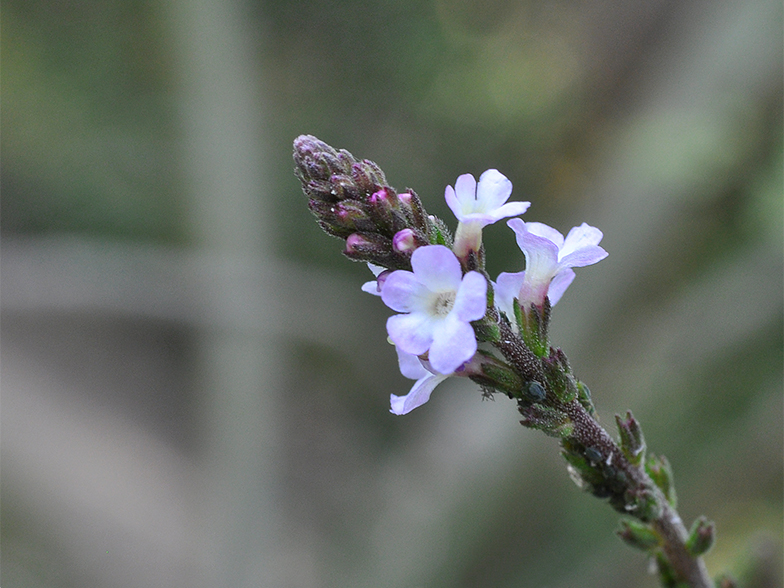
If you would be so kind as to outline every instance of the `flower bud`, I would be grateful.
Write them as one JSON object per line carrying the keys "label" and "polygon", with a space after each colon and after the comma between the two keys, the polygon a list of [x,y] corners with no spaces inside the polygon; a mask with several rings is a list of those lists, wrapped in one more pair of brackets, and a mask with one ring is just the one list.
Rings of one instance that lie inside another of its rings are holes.
{"label": "flower bud", "polygon": [[634,465],[639,465],[643,460],[645,455],[646,445],[640,425],[628,410],[625,421],[618,415],[615,416],[620,435],[620,447],[628,461]]}
{"label": "flower bud", "polygon": [[371,193],[386,185],[386,179],[381,169],[372,161],[366,159],[351,165],[351,177],[358,188],[366,193]]}
{"label": "flower bud", "polygon": [[659,546],[661,541],[660,537],[656,531],[646,524],[631,520],[621,520],[619,524],[619,528],[616,532],[623,541],[634,548],[644,551],[648,551]]}
{"label": "flower bud", "polygon": [[693,557],[699,557],[708,551],[712,546],[715,540],[715,524],[703,516],[695,520],[690,531],[689,536],[685,544],[686,548]]}
{"label": "flower bud", "polygon": [[559,410],[539,404],[530,404],[518,403],[518,410],[524,418],[520,421],[522,425],[531,428],[541,430],[547,435],[560,438],[565,438],[570,436],[574,430],[574,425],[567,414]]}
{"label": "flower bud", "polygon": [[660,456],[650,455],[645,463],[645,470],[656,485],[661,489],[670,505],[674,508],[677,506],[677,498],[674,485],[673,472],[670,464],[666,457]]}
{"label": "flower bud", "polygon": [[393,238],[393,249],[398,252],[412,252],[418,246],[417,242],[416,235],[412,229],[406,228],[396,233]]}
{"label": "flower bud", "polygon": [[587,385],[578,380],[576,384],[578,393],[578,400],[582,406],[586,409],[592,417],[595,413],[595,408],[593,404],[591,395],[590,390]]}

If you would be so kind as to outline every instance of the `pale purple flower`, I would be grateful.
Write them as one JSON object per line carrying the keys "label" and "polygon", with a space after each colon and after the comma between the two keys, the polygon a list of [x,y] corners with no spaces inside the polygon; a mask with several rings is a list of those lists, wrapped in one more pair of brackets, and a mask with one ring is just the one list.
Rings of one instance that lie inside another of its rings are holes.
{"label": "pale purple flower", "polygon": [[570,230],[565,239],[559,231],[541,223],[525,222],[520,219],[512,219],[506,224],[515,231],[517,243],[526,258],[526,269],[522,273],[500,273],[496,286],[496,300],[500,309],[512,317],[512,299],[517,298],[522,308],[526,310],[532,303],[540,307],[544,302],[545,297],[549,297],[551,305],[556,304],[576,276],[571,267],[581,267],[597,263],[609,254],[598,244],[604,236],[600,230],[585,223]]}
{"label": "pale purple flower", "polygon": [[381,293],[382,299],[387,306],[401,314],[390,317],[387,322],[387,330],[391,341],[404,352],[416,355],[422,355],[427,352],[429,361],[435,371],[444,374],[452,373],[473,356],[477,348],[476,336],[470,322],[482,318],[486,310],[487,283],[480,273],[472,271],[463,276],[459,260],[449,248],[441,245],[430,245],[416,249],[411,258],[412,272],[401,270],[394,271],[386,278]]}
{"label": "pale purple flower", "polygon": [[481,244],[482,228],[502,219],[523,214],[530,207],[530,202],[515,202],[507,203],[512,191],[512,183],[502,174],[494,169],[489,169],[481,175],[478,184],[471,174],[465,174],[458,177],[454,187],[447,186],[445,194],[446,202],[459,221],[455,237],[454,248],[456,255],[462,258],[471,250],[478,251]]}
{"label": "pale purple flower", "polygon": [[422,362],[417,356],[404,352],[396,345],[400,371],[406,378],[417,380],[407,395],[403,396],[390,395],[391,413],[398,415],[405,415],[428,401],[434,389],[449,376],[433,372],[425,366],[430,362]]}

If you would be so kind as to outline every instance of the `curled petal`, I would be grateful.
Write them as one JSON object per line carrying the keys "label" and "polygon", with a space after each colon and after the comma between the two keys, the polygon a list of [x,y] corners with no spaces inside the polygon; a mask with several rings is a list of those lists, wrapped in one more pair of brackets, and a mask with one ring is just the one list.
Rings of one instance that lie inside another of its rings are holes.
{"label": "curled petal", "polygon": [[489,224],[491,224],[505,218],[522,215],[527,211],[530,206],[530,202],[510,202],[494,210],[492,214],[487,215],[490,220]]}
{"label": "curled petal", "polygon": [[418,356],[401,351],[399,347],[395,346],[398,358],[399,367],[401,374],[407,378],[415,380],[423,378],[431,373],[423,365]]}
{"label": "curled petal", "polygon": [[379,291],[378,282],[374,280],[370,281],[364,283],[361,287],[361,291],[377,296],[381,296],[381,292]]}
{"label": "curled petal", "polygon": [[598,245],[587,245],[563,257],[560,262],[561,267],[581,267],[594,264],[608,256],[608,252]]}
{"label": "curled petal", "polygon": [[550,284],[547,295],[552,306],[555,306],[574,279],[576,274],[571,268],[565,268],[558,273],[553,279]]}
{"label": "curled petal", "polygon": [[377,279],[377,280],[366,282],[361,287],[362,291],[377,296],[381,296],[381,288],[382,282],[378,278],[383,272],[388,271],[383,266],[379,266],[368,262],[368,267],[373,274]]}
{"label": "curled petal", "polygon": [[591,226],[586,223],[582,223],[579,227],[575,227],[571,229],[561,247],[561,256],[564,257],[584,247],[591,245],[597,245],[603,239],[603,233],[597,228]]}
{"label": "curled petal", "polygon": [[554,244],[559,251],[563,245],[565,240],[562,234],[555,229],[543,223],[535,222],[524,222],[520,219],[519,228],[512,228],[519,234],[523,230],[533,235],[546,239]]}
{"label": "curled petal", "polygon": [[507,314],[507,318],[514,324],[515,323],[513,306],[512,302],[514,298],[519,298],[519,293],[524,282],[525,272],[509,273],[504,272],[499,275],[496,282],[495,301],[499,309]]}
{"label": "curled petal", "polygon": [[406,396],[402,396],[390,395],[390,401],[391,407],[390,412],[397,415],[403,415],[408,413],[427,402],[433,391],[441,382],[445,380],[448,376],[433,374],[428,374],[417,381]]}

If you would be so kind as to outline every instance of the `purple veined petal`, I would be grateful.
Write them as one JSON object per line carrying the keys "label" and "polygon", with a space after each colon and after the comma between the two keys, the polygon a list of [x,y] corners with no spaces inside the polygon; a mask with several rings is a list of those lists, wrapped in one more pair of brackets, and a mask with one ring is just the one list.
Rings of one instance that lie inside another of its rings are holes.
{"label": "purple veined petal", "polygon": [[418,356],[408,353],[402,351],[399,347],[395,346],[395,348],[398,358],[399,368],[402,375],[410,379],[417,380],[431,374],[423,365]]}
{"label": "purple veined petal", "polygon": [[480,177],[479,182],[476,188],[476,195],[477,209],[486,212],[496,209],[506,202],[509,198],[513,189],[511,181],[495,169],[487,169]]}
{"label": "purple veined petal", "polygon": [[415,355],[420,355],[426,352],[431,345],[433,338],[434,323],[439,322],[433,320],[429,315],[422,313],[412,313],[410,314],[400,314],[389,317],[386,324],[389,337],[395,345],[405,352]]}
{"label": "purple veined petal", "polygon": [[502,272],[497,279],[495,291],[495,302],[499,309],[507,314],[510,321],[514,323],[514,318],[513,299],[518,297],[525,278],[525,271],[521,272],[513,273]]}
{"label": "purple veined petal", "polygon": [[[459,288],[462,278],[462,272],[459,261],[453,252],[448,247],[441,245],[430,245],[421,247],[415,250],[411,258],[412,269],[417,280],[432,292],[442,292],[455,291]],[[389,278],[384,289],[386,290],[389,283]]]}
{"label": "purple veined petal", "polygon": [[561,249],[564,243],[564,237],[559,231],[543,223],[535,222],[526,222],[524,226],[526,231],[532,234],[546,239],[554,243],[559,250]]}
{"label": "purple veined petal", "polygon": [[397,415],[403,415],[408,413],[427,402],[435,388],[449,376],[430,374],[418,380],[417,381],[406,396],[402,396],[390,395],[390,403],[391,407],[390,412]]}
{"label": "purple veined petal", "polygon": [[598,245],[587,245],[561,258],[559,265],[562,267],[582,267],[594,264],[608,256],[608,252]]}
{"label": "purple veined petal", "polygon": [[456,295],[452,311],[458,319],[465,322],[481,319],[485,314],[487,306],[487,283],[484,277],[479,272],[471,271],[464,276]]}
{"label": "purple veined petal", "polygon": [[397,270],[388,275],[384,283],[381,294],[382,299],[385,305],[398,312],[414,312],[422,310],[426,307],[431,294],[421,283],[413,273],[403,270]]}
{"label": "purple veined petal", "polygon": [[428,355],[429,362],[435,371],[444,374],[454,373],[462,364],[471,359],[477,350],[477,343],[474,331],[470,324],[459,320],[450,314],[443,320],[438,322],[434,325],[433,338]]}
{"label": "purple veined petal", "polygon": [[586,246],[590,245],[594,246],[599,244],[603,237],[603,233],[597,228],[591,226],[583,222],[580,226],[572,228],[569,232],[561,248],[561,256],[562,258]]}
{"label": "purple veined petal", "polygon": [[551,305],[555,306],[574,279],[575,277],[575,272],[569,268],[565,268],[555,275],[550,284],[547,294]]}

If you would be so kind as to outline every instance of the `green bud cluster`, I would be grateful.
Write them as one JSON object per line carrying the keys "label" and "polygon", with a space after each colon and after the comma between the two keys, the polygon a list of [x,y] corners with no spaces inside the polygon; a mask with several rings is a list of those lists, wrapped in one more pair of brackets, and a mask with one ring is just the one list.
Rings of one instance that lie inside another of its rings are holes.
{"label": "green bud cluster", "polygon": [[[353,260],[373,263],[391,269],[410,269],[410,256],[416,247],[431,244],[451,245],[451,236],[443,222],[427,214],[418,196],[411,190],[398,194],[388,183],[382,170],[371,160],[358,160],[345,149],[337,150],[312,135],[302,135],[294,141],[295,172],[308,199],[308,206],[322,229],[330,235],[346,240],[344,255]],[[405,230],[396,240],[395,236]]]}

